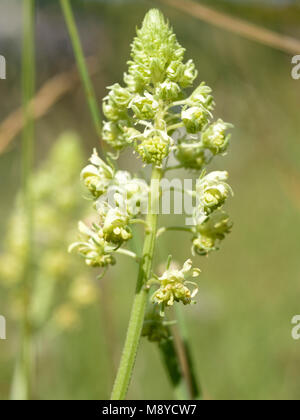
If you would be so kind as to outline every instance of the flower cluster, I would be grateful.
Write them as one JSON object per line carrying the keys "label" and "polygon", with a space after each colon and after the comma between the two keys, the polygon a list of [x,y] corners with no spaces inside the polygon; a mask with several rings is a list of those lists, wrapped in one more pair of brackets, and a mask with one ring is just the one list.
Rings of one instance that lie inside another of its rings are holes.
{"label": "flower cluster", "polygon": [[[115,84],[109,88],[109,93],[103,100],[103,111],[107,120],[104,124],[103,131],[103,139],[116,150],[120,150],[129,145],[133,145],[145,164],[161,165],[170,152],[172,143],[172,139],[169,134],[167,123],[174,116],[169,111],[177,100],[182,98],[184,89],[192,86],[197,74],[193,60],[184,62],[184,55],[185,51],[178,42],[175,35],[161,13],[157,10],[152,10],[146,15],[141,29],[137,30],[137,37],[133,40],[131,58],[128,63],[129,67],[128,72],[124,76],[125,87]],[[192,132],[197,132],[196,128],[202,126],[211,106],[206,100],[195,95],[186,103],[182,113],[182,121],[189,126],[194,125]],[[178,122],[181,118],[176,118],[173,122]]]}
{"label": "flower cluster", "polygon": [[228,214],[222,209],[228,197],[233,194],[232,189],[226,181],[228,180],[228,173],[225,171],[215,171],[206,175],[202,174],[198,180],[195,193],[197,204],[194,214],[194,226],[192,229],[193,234],[192,245],[192,254],[205,255],[219,248],[219,243],[225,238],[226,234],[230,233],[233,225],[229,218]]}
{"label": "flower cluster", "polygon": [[197,204],[196,217],[198,219],[208,216],[218,209],[223,206],[226,200],[231,193],[232,195],[232,189],[226,182],[228,179],[228,173],[225,171],[214,171],[205,176],[202,176],[198,179],[196,189]]}
{"label": "flower cluster", "polygon": [[196,225],[194,232],[195,232],[192,249],[193,254],[206,255],[210,252],[218,249],[218,244],[221,240],[225,239],[226,234],[230,233],[232,228],[232,224],[227,213],[221,210],[217,210],[201,224]]}
{"label": "flower cluster", "polygon": [[[164,307],[173,306],[174,302],[181,302],[185,305],[192,303],[192,300],[198,292],[197,284],[188,280],[190,277],[194,278],[199,276],[201,270],[192,267],[192,262],[189,258],[184,264],[181,270],[171,267],[166,270],[161,277],[156,277],[151,280],[149,284],[158,284],[159,288],[154,293],[151,299],[153,303],[160,304],[162,307],[162,314],[164,314]],[[192,292],[188,286],[193,286]]]}
{"label": "flower cluster", "polygon": [[90,159],[91,164],[87,166],[83,169],[81,173],[81,177],[85,185],[88,189],[94,198],[98,198],[104,194],[109,186],[114,176],[114,171],[112,167],[106,164],[103,160],[99,158],[99,157],[95,148]]}
{"label": "flower cluster", "polygon": [[94,150],[89,165],[82,170],[81,177],[86,187],[94,200],[97,213],[97,222],[90,227],[79,221],[79,232],[80,236],[79,241],[72,244],[69,248],[69,253],[76,249],[80,255],[84,257],[87,265],[93,267],[107,268],[110,265],[114,265],[116,260],[113,254],[125,243],[132,238],[132,231],[130,225],[136,217],[140,215],[146,206],[148,198],[148,185],[143,179],[133,178],[128,171],[118,171],[113,167],[104,162],[98,155],[96,150]]}
{"label": "flower cluster", "polygon": [[[124,76],[124,87],[117,83],[109,88],[109,94],[103,99],[103,112],[107,119],[103,127],[103,139],[116,150],[121,150],[129,145],[133,146],[145,164],[153,164],[157,166],[161,166],[172,150],[177,160],[185,168],[199,170],[209,163],[213,156],[226,153],[230,137],[226,132],[231,126],[220,119],[212,123],[212,112],[215,105],[211,89],[203,81],[189,96],[185,96],[185,89],[192,86],[198,74],[192,60],[184,61],[185,50],[178,42],[172,29],[158,10],[151,10],[146,16],[142,26],[133,42],[128,72]],[[174,143],[172,136],[176,130],[179,135],[178,142]]]}
{"label": "flower cluster", "polygon": [[[215,156],[224,155],[227,151],[230,139],[228,131],[232,126],[220,119],[214,119],[213,113],[215,104],[211,88],[203,81],[191,92],[187,92],[186,88],[192,88],[198,73],[192,60],[185,60],[185,50],[179,43],[169,24],[159,10],[149,10],[131,46],[131,58],[128,63],[128,70],[125,74],[123,84],[117,83],[108,88],[108,94],[103,101],[103,111],[105,118],[102,134],[103,140],[119,154],[125,148],[131,146],[145,166],[150,165],[162,174],[173,167],[167,165],[170,159],[177,160],[177,164],[173,166],[201,172],[195,191],[191,192],[197,203],[194,215],[194,226],[188,230],[192,232],[192,254],[204,255],[218,248],[220,242],[231,229],[232,225],[223,209],[226,200],[233,193],[227,182],[229,174],[225,171],[216,171],[208,173],[206,168]],[[116,170],[112,164],[107,164],[94,152],[89,164],[82,172],[82,178],[93,198],[97,212],[97,223],[90,228],[80,224],[82,239],[70,248],[76,248],[90,266],[107,267],[115,262],[114,253],[121,251],[121,246],[127,243],[133,234],[131,226],[145,210],[150,188],[144,180],[131,176],[129,172]],[[198,289],[195,284],[187,280],[188,274],[199,275],[199,270],[192,270],[192,263],[188,259],[182,270],[168,269],[161,277],[157,277],[149,283],[160,285],[152,296],[152,302],[162,307],[162,312],[165,307],[172,306],[174,302],[191,303]],[[113,205],[109,197],[114,199]],[[147,226],[149,234],[151,226]]]}
{"label": "flower cluster", "polygon": [[82,241],[73,243],[69,248],[70,253],[73,249],[78,249],[79,253],[84,257],[87,265],[93,267],[105,267],[109,265],[114,265],[115,261],[114,257],[110,253],[111,251],[102,235],[102,231],[96,225],[91,229],[84,224],[83,222],[79,222],[79,231],[82,236]]}

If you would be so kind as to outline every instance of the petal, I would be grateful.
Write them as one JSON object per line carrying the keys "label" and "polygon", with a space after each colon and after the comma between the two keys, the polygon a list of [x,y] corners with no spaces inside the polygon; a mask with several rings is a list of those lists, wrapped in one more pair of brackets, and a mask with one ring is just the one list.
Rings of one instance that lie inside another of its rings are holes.
{"label": "petal", "polygon": [[193,278],[198,277],[200,275],[201,271],[199,268],[193,268],[192,275]]}
{"label": "petal", "polygon": [[192,266],[192,261],[193,260],[189,259],[184,263],[182,270],[180,271],[184,274],[187,273],[191,270]]}
{"label": "petal", "polygon": [[85,235],[89,236],[93,236],[94,234],[94,232],[86,225],[81,221],[79,221],[78,226],[79,232]]}
{"label": "petal", "polygon": [[99,157],[97,152],[95,148],[93,151],[92,157],[91,155],[90,161],[93,165],[101,167],[102,166],[106,166],[105,162]]}
{"label": "petal", "polygon": [[198,287],[196,288],[192,291],[191,297],[192,299],[197,295],[199,290]]}
{"label": "petal", "polygon": [[81,178],[86,178],[88,176],[99,176],[99,172],[97,168],[96,167],[92,165],[87,165],[81,172]]}

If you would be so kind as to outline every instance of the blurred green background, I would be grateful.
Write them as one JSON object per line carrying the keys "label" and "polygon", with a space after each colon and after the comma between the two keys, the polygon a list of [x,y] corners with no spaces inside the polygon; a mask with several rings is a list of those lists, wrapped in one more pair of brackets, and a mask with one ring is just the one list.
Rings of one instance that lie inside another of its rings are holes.
{"label": "blurred green background", "polygon": [[[230,151],[226,157],[218,160],[214,167],[228,170],[235,195],[227,207],[234,222],[233,232],[222,245],[221,251],[206,258],[196,257],[195,262],[202,270],[197,306],[185,308],[197,370],[207,399],[300,399],[300,343],[291,338],[291,318],[300,312],[300,166],[300,120],[299,116],[300,82],[291,78],[291,54],[284,53],[243,38],[186,15],[158,1],[82,0],[72,1],[86,56],[96,56],[98,65],[92,78],[99,100],[105,95],[105,87],[122,80],[136,26],[140,24],[148,8],[159,6],[171,22],[181,44],[187,48],[187,58],[194,58],[200,78],[213,88],[217,106],[216,114],[235,125]],[[118,263],[97,286],[100,295],[64,325],[45,328],[37,337],[35,398],[43,399],[107,399],[125,336],[135,284],[136,265],[121,257]],[[63,132],[71,130],[79,135],[83,166],[97,142],[81,85],[77,83],[50,108],[46,115],[37,121],[35,158],[37,170],[45,165],[55,141]],[[71,70],[74,65],[74,57],[58,1],[39,0],[37,4],[37,89],[58,73]],[[0,0],[0,53],[7,59],[7,81],[0,80],[0,122],[21,105],[20,82],[22,27],[22,3],[18,0]],[[201,2],[280,33],[300,38],[300,8],[297,1],[211,1]],[[16,199],[21,183],[20,163],[21,153],[20,134],[0,154],[0,236],[0,254],[7,251],[7,228],[15,207]],[[172,399],[173,395],[155,347],[143,340],[128,398],[139,399]],[[0,313],[7,318],[7,341],[0,341],[0,399],[8,399],[19,338],[19,327],[13,315],[11,292],[0,278]],[[170,233],[160,241],[156,264],[163,263],[170,252],[181,263],[190,256],[190,240],[183,235]],[[68,219],[61,232],[65,239],[70,237],[69,225],[76,227],[78,209],[71,206]],[[138,168],[133,157],[126,152],[121,160],[121,168]],[[59,173],[51,173],[49,184],[54,180],[58,195],[64,195],[64,185],[60,189]],[[65,250],[69,273],[77,270],[77,258],[69,255]],[[79,170],[72,182],[77,186],[75,203],[83,200],[79,185]],[[160,223],[183,223],[182,217],[173,216]],[[80,270],[93,281],[97,274],[82,266]],[[64,300],[65,287],[58,287],[59,299]],[[173,175],[185,177],[183,171]]]}

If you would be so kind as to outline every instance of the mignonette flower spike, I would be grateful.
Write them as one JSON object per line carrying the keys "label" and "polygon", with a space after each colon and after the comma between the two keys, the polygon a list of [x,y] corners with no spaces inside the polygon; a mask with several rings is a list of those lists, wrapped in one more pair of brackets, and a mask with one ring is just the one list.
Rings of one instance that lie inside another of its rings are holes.
{"label": "mignonette flower spike", "polygon": [[[197,206],[195,211],[192,243],[192,254],[204,255],[218,248],[219,244],[231,230],[232,225],[222,208],[232,191],[227,182],[228,176],[227,171],[217,171],[206,174],[205,168],[216,155],[223,155],[227,150],[231,136],[226,132],[233,126],[220,119],[213,121],[213,113],[215,106],[211,88],[202,81],[191,94],[186,95],[185,89],[192,86],[198,73],[192,60],[184,61],[185,49],[179,44],[171,27],[158,10],[151,10],[147,15],[132,44],[128,71],[124,76],[124,86],[117,83],[108,88],[108,94],[103,101],[103,110],[106,120],[103,125],[103,140],[118,152],[131,145],[145,165],[152,165],[164,170],[168,158],[173,152],[181,167],[202,172],[193,195],[197,200]],[[113,252],[132,238],[132,225],[147,207],[149,188],[148,182],[133,176],[128,171],[119,171],[102,160],[94,149],[90,164],[81,172],[81,177],[94,199],[97,212],[97,223],[91,228],[80,226],[80,233],[84,240],[73,245],[71,249],[77,249],[86,259],[87,264],[93,266],[105,266],[115,262]],[[192,295],[182,279],[183,271],[177,271],[178,281],[171,281],[171,270],[167,271],[166,277],[160,278],[161,287],[154,295],[155,302],[170,305],[177,299],[188,303]],[[108,202],[108,196],[114,196],[115,207]]]}
{"label": "mignonette flower spike", "polygon": [[[198,277],[200,270],[192,268],[192,260],[187,260],[181,270],[167,266],[165,273],[160,277],[154,276],[150,281],[154,252],[154,245],[157,232],[157,214],[148,213],[145,221],[142,217],[149,204],[160,204],[160,191],[152,181],[160,181],[167,170],[181,167],[202,173],[198,180],[195,191],[186,191],[198,201],[193,215],[194,227],[178,228],[192,234],[192,255],[205,255],[218,248],[220,243],[231,230],[232,225],[223,208],[232,191],[227,182],[229,174],[225,171],[206,172],[206,167],[215,156],[226,154],[231,136],[226,131],[233,126],[220,119],[214,121],[213,114],[215,104],[211,89],[202,81],[191,94],[187,94],[185,88],[191,88],[198,74],[193,60],[184,60],[185,50],[178,42],[172,29],[160,11],[155,9],[148,12],[131,46],[131,57],[124,78],[124,84],[115,84],[108,88],[108,94],[103,101],[103,112],[106,119],[103,124],[102,137],[118,156],[126,147],[132,147],[144,165],[152,165],[151,184],[125,171],[119,171],[106,163],[94,152],[90,164],[82,172],[82,179],[93,197],[97,214],[97,222],[90,228],[80,223],[81,239],[70,248],[77,249],[88,265],[106,268],[115,262],[115,253],[122,253],[141,261],[139,282],[145,287],[138,287],[125,348],[132,347],[130,360],[134,360],[141,331],[140,324],[146,309],[146,300],[140,296],[156,284],[157,290],[152,294],[151,302],[161,309],[161,313],[176,302],[181,302],[185,305],[192,303],[198,291],[198,285],[188,278]],[[133,223],[143,223],[148,237],[145,241],[143,257],[138,257],[130,251],[124,248],[133,235]],[[157,329],[157,317],[150,309],[145,336],[158,340],[168,334],[161,322]],[[128,374],[124,375],[126,368],[121,365],[112,397],[123,397],[128,386]],[[170,156],[178,160],[178,165],[168,166]],[[130,345],[132,336],[136,337],[134,346]],[[114,197],[115,207],[108,199]],[[175,229],[164,227],[161,232]],[[134,366],[130,362],[129,371]]]}

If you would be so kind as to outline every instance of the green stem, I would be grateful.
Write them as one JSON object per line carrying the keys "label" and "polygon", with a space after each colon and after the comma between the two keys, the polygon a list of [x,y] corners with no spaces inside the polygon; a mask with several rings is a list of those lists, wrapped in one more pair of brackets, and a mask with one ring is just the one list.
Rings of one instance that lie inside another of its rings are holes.
{"label": "green stem", "polygon": [[167,172],[173,170],[175,170],[183,168],[183,165],[179,164],[178,165],[172,166],[165,168],[164,172],[166,173]]}
{"label": "green stem", "polygon": [[185,127],[183,126],[185,125],[181,122],[176,124],[175,124],[168,127],[168,132],[171,131],[173,131],[179,128]]}
{"label": "green stem", "polygon": [[102,121],[101,123],[100,113],[95,93],[88,71],[82,47],[74,16],[70,2],[70,0],[60,0],[61,6],[68,29],[74,52],[75,57],[77,62],[77,66],[81,77],[84,88],[87,101],[96,131],[97,135],[101,138]]}
{"label": "green stem", "polygon": [[146,285],[151,273],[153,259],[156,239],[157,224],[160,189],[159,184],[162,177],[162,170],[153,166],[152,172],[147,221],[150,231],[145,238],[142,260],[140,264],[138,277],[135,295],[126,339],[120,364],[111,397],[112,400],[120,400],[125,399],[132,374],[134,366],[141,335],[148,298],[148,292]]}
{"label": "green stem", "polygon": [[160,228],[157,232],[157,238],[161,236],[164,233],[168,231],[178,231],[182,232],[193,233],[193,229],[191,228],[179,226],[165,227]]}
{"label": "green stem", "polygon": [[31,396],[31,380],[33,359],[32,336],[32,328],[30,316],[30,300],[33,277],[33,272],[32,268],[33,262],[33,201],[31,185],[34,154],[34,127],[31,103],[32,98],[34,94],[35,76],[35,0],[24,0],[23,19],[24,19],[23,42],[22,77],[24,123],[22,142],[22,186],[24,210],[26,230],[26,253],[24,265],[23,290],[23,310],[22,333],[22,339],[20,352],[16,366],[12,388],[11,398],[17,400],[28,400]]}

